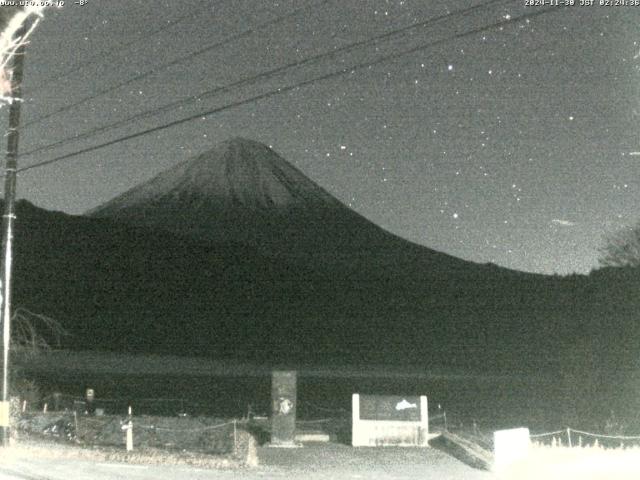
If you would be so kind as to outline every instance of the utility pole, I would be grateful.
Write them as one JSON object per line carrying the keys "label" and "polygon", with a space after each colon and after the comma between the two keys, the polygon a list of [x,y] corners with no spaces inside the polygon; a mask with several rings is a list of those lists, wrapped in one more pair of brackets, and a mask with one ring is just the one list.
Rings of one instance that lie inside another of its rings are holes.
{"label": "utility pole", "polygon": [[[26,45],[23,41],[18,47],[12,57],[11,96],[13,100],[10,105],[9,114],[9,126],[7,134],[7,144],[4,191],[4,211],[2,220],[2,291],[0,301],[2,308],[1,316],[2,322],[3,357],[2,394],[0,405],[0,437],[1,445],[5,447],[9,446],[10,432],[9,381],[10,377],[9,362],[9,355],[11,335],[11,297],[12,275],[13,245],[13,232],[15,216],[15,206],[19,128],[22,96],[21,86],[23,74],[23,64]],[[17,38],[22,38],[27,29],[23,26],[17,34]]]}

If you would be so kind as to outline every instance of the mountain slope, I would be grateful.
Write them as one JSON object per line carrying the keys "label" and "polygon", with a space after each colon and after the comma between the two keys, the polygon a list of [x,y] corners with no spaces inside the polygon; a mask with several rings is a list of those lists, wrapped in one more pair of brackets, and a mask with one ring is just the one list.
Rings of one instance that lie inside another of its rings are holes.
{"label": "mountain slope", "polygon": [[[193,159],[183,162],[89,213],[90,216],[111,216],[115,214],[134,216],[136,210],[147,205],[169,202],[189,202],[190,214],[203,213],[202,209],[225,210],[247,209],[283,211],[298,207],[310,209],[319,208],[335,208],[340,206],[339,202],[269,148],[259,143],[240,138],[234,138],[223,143]],[[142,216],[139,220],[151,220]]]}
{"label": "mountain slope", "polygon": [[[83,217],[47,212],[21,201],[16,232],[16,304],[60,319],[72,334],[66,341],[70,348],[200,355],[266,362],[395,363],[511,369],[552,367],[589,353],[609,364],[620,338],[635,338],[636,282],[612,283],[617,273],[587,277],[546,277],[463,261],[395,237],[351,211],[264,146],[238,138],[166,172]],[[635,359],[633,341],[623,351]]]}
{"label": "mountain slope", "polygon": [[249,246],[191,243],[188,238],[103,219],[78,217],[43,210],[19,201],[16,224],[14,305],[60,320],[71,335],[63,339],[63,346],[70,349],[195,355],[270,363],[367,364],[406,364],[500,371],[580,369],[585,361],[593,365],[593,371],[612,365],[623,370],[639,356],[637,311],[640,306],[640,276],[637,271],[612,270],[591,275],[562,278],[522,274],[495,267],[459,262],[468,267],[447,271],[425,268],[403,271],[378,267],[374,261],[367,271],[312,267],[262,255]]}
{"label": "mountain slope", "polygon": [[[576,324],[562,321],[562,316],[573,302],[560,280],[465,261],[419,246],[390,234],[343,205],[266,146],[244,139],[232,139],[197,157],[172,168],[89,213],[90,217],[143,228],[202,245],[253,248],[282,268],[278,276],[263,284],[258,280],[256,290],[265,293],[286,284],[264,304],[257,302],[249,324],[258,325],[257,316],[264,320],[263,338],[281,339],[290,351],[305,346],[302,351],[321,353],[327,357],[374,358],[397,361],[427,357],[452,364],[478,361],[509,364],[520,347],[530,360],[542,361],[533,351],[553,351],[552,345]],[[555,328],[556,339],[547,333]],[[255,312],[271,311],[273,316]]]}
{"label": "mountain slope", "polygon": [[65,348],[198,355],[265,362],[280,362],[437,364],[446,366],[513,365],[514,352],[535,361],[535,352],[552,350],[553,338],[548,338],[542,325],[556,323],[562,311],[555,311],[564,290],[555,288],[557,281],[487,267],[479,272],[475,267],[449,275],[438,275],[428,269],[403,273],[372,267],[368,272],[311,268],[262,255],[249,246],[192,243],[187,238],[107,220],[72,216],[43,210],[19,201],[16,234],[14,305],[59,319],[71,334],[63,340]]}
{"label": "mountain slope", "polygon": [[283,233],[274,231],[296,222],[301,215],[314,226],[323,214],[328,217],[338,211],[346,210],[338,201],[266,146],[248,140],[236,138],[225,142],[195,158],[181,163],[86,214],[96,218],[110,218],[169,231],[208,241],[240,242],[264,245]]}
{"label": "mountain slope", "polygon": [[[640,304],[640,272],[635,269],[608,269],[588,276],[550,277],[522,274],[491,266],[480,266],[460,261],[458,270],[419,268],[405,271],[381,267],[374,261],[368,271],[313,267],[263,255],[250,246],[190,242],[189,238],[109,220],[72,216],[43,210],[19,201],[16,220],[14,305],[48,315],[60,321],[70,334],[63,338],[63,348],[78,350],[153,353],[229,359],[296,368],[305,364],[331,365],[414,365],[426,371],[452,370],[466,373],[465,388],[478,392],[478,398],[512,398],[513,391],[496,390],[495,385],[473,378],[472,374],[553,374],[558,380],[554,387],[541,382],[541,396],[559,389],[565,400],[559,404],[570,413],[578,411],[575,401],[582,398],[584,417],[624,407],[636,412],[640,325],[636,319]],[[457,386],[445,382],[436,388],[458,396]],[[361,388],[375,388],[370,384],[357,380]],[[530,404],[522,401],[517,408],[528,409]]]}
{"label": "mountain slope", "polygon": [[374,262],[381,267],[396,268],[399,262],[407,268],[426,262],[430,268],[446,271],[467,268],[468,263],[408,242],[388,233],[345,206],[266,146],[246,139],[236,138],[225,142],[195,158],[181,163],[86,214],[94,218],[103,218],[169,232],[202,242],[252,245],[265,254],[288,258],[292,261],[316,265],[330,262],[348,270],[368,267]]}

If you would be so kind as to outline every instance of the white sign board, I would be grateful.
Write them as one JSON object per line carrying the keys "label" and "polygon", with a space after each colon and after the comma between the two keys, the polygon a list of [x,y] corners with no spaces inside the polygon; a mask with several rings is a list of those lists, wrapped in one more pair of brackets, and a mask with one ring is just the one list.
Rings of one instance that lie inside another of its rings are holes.
{"label": "white sign board", "polygon": [[428,446],[429,438],[427,396],[418,396],[364,395],[353,394],[352,401],[352,446]]}

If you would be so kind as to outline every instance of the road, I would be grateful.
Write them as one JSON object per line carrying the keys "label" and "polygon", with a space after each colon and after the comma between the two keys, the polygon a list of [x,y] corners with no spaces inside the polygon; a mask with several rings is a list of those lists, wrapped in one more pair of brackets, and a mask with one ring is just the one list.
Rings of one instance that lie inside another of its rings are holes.
{"label": "road", "polygon": [[133,465],[100,461],[96,462],[70,458],[59,459],[45,458],[27,458],[23,456],[3,456],[0,462],[0,480],[113,480],[120,479],[143,480],[181,480],[186,478],[196,480],[262,480],[271,478],[293,480],[367,479],[398,480],[422,478],[436,478],[440,480],[490,480],[494,477],[489,473],[473,469],[437,449],[399,448],[354,448],[342,445],[317,445],[294,449],[279,449],[259,448],[260,465],[256,468],[211,470],[184,466],[150,465]]}

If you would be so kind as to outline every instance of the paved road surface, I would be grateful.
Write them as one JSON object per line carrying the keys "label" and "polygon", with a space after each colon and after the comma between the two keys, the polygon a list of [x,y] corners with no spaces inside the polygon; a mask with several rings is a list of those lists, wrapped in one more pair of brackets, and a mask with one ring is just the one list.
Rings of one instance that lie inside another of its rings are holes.
{"label": "paved road surface", "polygon": [[413,480],[429,478],[441,480],[491,480],[493,476],[489,473],[473,469],[446,454],[435,449],[397,448],[353,448],[341,445],[318,445],[295,449],[259,449],[260,466],[253,469],[235,470],[209,470],[179,466],[131,465],[71,459],[5,458],[0,461],[0,480],[113,480],[120,479],[143,480],[182,480],[186,479],[201,480],[248,480],[281,479],[292,480],[369,479],[394,480],[409,479]]}

